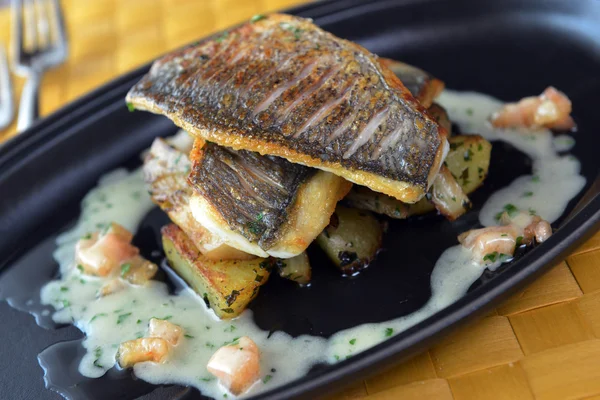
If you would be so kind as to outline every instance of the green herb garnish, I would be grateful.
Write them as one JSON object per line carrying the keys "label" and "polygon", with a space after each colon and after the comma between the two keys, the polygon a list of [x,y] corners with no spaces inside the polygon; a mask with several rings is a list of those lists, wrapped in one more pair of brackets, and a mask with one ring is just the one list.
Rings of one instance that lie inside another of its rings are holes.
{"label": "green herb garnish", "polygon": [[266,18],[264,15],[260,14],[255,14],[250,20],[251,23],[254,23]]}
{"label": "green herb garnish", "polygon": [[516,239],[516,247],[520,247],[522,245],[523,237],[524,236],[518,236]]}
{"label": "green herb garnish", "polygon": [[266,375],[263,380],[264,385],[265,384],[269,382],[272,378],[272,375]]}
{"label": "green herb garnish", "polygon": [[130,311],[129,313],[121,314],[118,316],[117,320],[117,324],[120,324],[126,320],[132,313]]}
{"label": "green herb garnish", "polygon": [[385,336],[388,337],[392,336],[393,332],[394,332],[393,328],[386,328],[385,331]]}
{"label": "green herb garnish", "polygon": [[354,338],[349,341],[350,345],[354,345],[356,342],[356,338]]}
{"label": "green herb garnish", "polygon": [[131,268],[131,264],[130,263],[126,263],[121,265],[121,277],[123,277],[129,272]]}
{"label": "green herb garnish", "polygon": [[134,112],[135,110],[135,108],[133,104],[129,102],[126,103],[126,104],[129,111],[130,112]]}
{"label": "green herb garnish", "polygon": [[463,155],[464,160],[467,161],[471,161],[472,159],[473,154],[474,154],[472,150],[470,149],[471,148],[467,149]]}
{"label": "green herb garnish", "polygon": [[107,314],[105,313],[97,313],[99,314],[95,314],[90,320],[89,323],[91,323],[95,320],[100,317],[107,316]]}
{"label": "green herb garnish", "polygon": [[494,262],[495,262],[498,257],[498,253],[496,250],[495,252],[487,254],[483,257],[483,261],[489,261],[493,263]]}

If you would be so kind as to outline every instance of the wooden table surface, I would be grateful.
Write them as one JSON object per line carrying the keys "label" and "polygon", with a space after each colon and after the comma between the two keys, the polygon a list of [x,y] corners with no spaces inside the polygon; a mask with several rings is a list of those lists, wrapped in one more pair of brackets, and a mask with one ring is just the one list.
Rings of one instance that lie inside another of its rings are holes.
{"label": "wooden table surface", "polygon": [[[600,399],[600,233],[596,235],[544,276],[484,317],[471,322],[440,341],[428,351],[383,374],[357,383],[333,398],[339,399],[363,398],[372,399],[453,399],[460,400],[501,399]],[[76,0],[64,0],[63,4],[70,40],[70,57],[64,65],[46,74],[41,92],[41,114],[46,115],[103,83],[167,51],[257,14],[287,7],[302,2],[297,0]],[[0,9],[0,42],[8,46],[10,21],[9,9]],[[0,141],[14,135],[14,124],[8,131],[0,132]],[[22,79],[15,78],[17,97],[23,84]]]}

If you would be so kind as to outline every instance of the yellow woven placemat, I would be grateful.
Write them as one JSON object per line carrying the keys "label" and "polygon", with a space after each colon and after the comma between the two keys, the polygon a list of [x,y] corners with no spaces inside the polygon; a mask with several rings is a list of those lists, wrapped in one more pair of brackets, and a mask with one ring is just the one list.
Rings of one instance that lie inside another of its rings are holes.
{"label": "yellow woven placemat", "polygon": [[[600,235],[599,233],[547,274],[484,317],[470,323],[442,340],[426,352],[381,375],[361,382],[333,397],[337,399],[367,398],[374,399],[561,399],[600,398]],[[169,50],[259,13],[287,7],[302,2],[298,0],[104,0],[86,1],[64,0],[63,4],[70,40],[70,57],[65,64],[45,75],[41,95],[41,114],[45,115],[103,83]],[[8,10],[0,10],[0,41],[8,46],[10,21]],[[14,127],[0,134],[0,140],[10,137],[14,132]],[[19,93],[24,81],[14,78]]]}

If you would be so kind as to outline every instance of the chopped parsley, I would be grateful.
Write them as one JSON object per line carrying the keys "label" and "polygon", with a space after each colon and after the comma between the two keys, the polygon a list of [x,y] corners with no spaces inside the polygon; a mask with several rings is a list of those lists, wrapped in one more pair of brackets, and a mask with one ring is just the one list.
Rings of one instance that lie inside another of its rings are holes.
{"label": "chopped parsley", "polygon": [[385,331],[385,336],[388,337],[392,336],[393,332],[394,332],[393,328],[386,328]]}
{"label": "chopped parsley", "polygon": [[126,104],[129,111],[130,112],[134,112],[135,110],[135,108],[133,104],[129,102],[126,103]]}
{"label": "chopped parsley", "polygon": [[105,313],[97,313],[99,314],[95,314],[90,320],[89,323],[91,323],[98,318],[101,317],[107,316],[107,314]]}
{"label": "chopped parsley", "polygon": [[69,300],[63,299],[62,302],[63,307],[66,308],[71,306],[71,304]]}
{"label": "chopped parsley", "polygon": [[518,211],[518,208],[512,204],[508,203],[503,207],[503,211],[499,212],[495,216],[496,221],[500,221],[501,218],[505,211],[507,213],[509,217],[513,217]]}
{"label": "chopped parsley", "polygon": [[266,18],[264,15],[260,14],[255,14],[250,20],[251,23],[254,23]]}
{"label": "chopped parsley", "polygon": [[486,254],[483,258],[483,261],[488,261],[492,262],[492,263],[496,261],[498,257],[498,252],[496,251],[492,252],[494,253],[490,253]]}
{"label": "chopped parsley", "polygon": [[349,341],[350,345],[354,345],[356,342],[356,338],[354,338]]}
{"label": "chopped parsley", "polygon": [[66,292],[69,291],[69,288],[64,286],[62,287],[60,287],[60,291],[62,292]]}
{"label": "chopped parsley", "polygon": [[471,108],[467,108],[465,111],[468,116],[472,116],[473,114],[473,109]]}
{"label": "chopped parsley", "polygon": [[536,210],[535,210],[531,208],[528,209],[530,215],[533,216],[537,215]]}
{"label": "chopped parsley", "polygon": [[536,182],[536,183],[540,181],[540,180],[539,176],[535,175],[534,175],[531,180],[532,182]]}
{"label": "chopped parsley", "polygon": [[222,311],[229,314],[233,314],[234,312],[235,311],[231,308],[225,308],[220,310]]}
{"label": "chopped parsley", "polygon": [[281,28],[282,28],[291,32],[294,34],[295,39],[300,39],[300,35],[302,31],[303,30],[287,22],[282,22],[283,23],[280,23]]}
{"label": "chopped parsley", "polygon": [[91,233],[88,233],[84,235],[81,238],[81,239],[86,240],[92,239],[90,238],[92,237]]}
{"label": "chopped parsley", "polygon": [[523,240],[523,236],[518,236],[516,239],[516,247],[520,247],[522,244]]}
{"label": "chopped parsley", "polygon": [[206,377],[204,378],[199,378],[199,380],[206,382],[210,382],[214,380],[214,378]]}
{"label": "chopped parsley", "polygon": [[522,197],[529,197],[533,196],[534,193],[531,191],[527,191],[523,193]]}
{"label": "chopped parsley", "polygon": [[462,146],[463,144],[463,142],[458,142],[454,143],[450,143],[450,148],[451,150],[455,150]]}
{"label": "chopped parsley", "polygon": [[80,264],[79,265],[78,263],[77,268],[82,274],[84,271],[84,267]]}
{"label": "chopped parsley", "polygon": [[230,325],[230,326],[224,329],[224,332],[232,332],[237,329],[236,328],[234,325]]}
{"label": "chopped parsley", "polygon": [[99,360],[102,355],[103,351],[101,347],[96,347],[94,350],[94,355],[96,358],[93,363],[94,366],[98,368],[102,369],[104,368],[99,362]]}
{"label": "chopped parsley", "polygon": [[265,384],[269,382],[272,378],[272,375],[266,375],[263,380],[264,385]]}
{"label": "chopped parsley", "polygon": [[463,155],[464,161],[471,161],[472,159],[473,154],[474,154],[472,150],[470,148],[468,149],[467,149]]}
{"label": "chopped parsley", "polygon": [[131,267],[131,263],[126,263],[121,265],[121,277],[123,277],[130,271]]}
{"label": "chopped parsley", "polygon": [[117,319],[117,324],[120,324],[124,322],[132,313],[130,312],[128,313],[120,314]]}
{"label": "chopped parsley", "polygon": [[188,334],[184,334],[184,337],[189,339],[193,339],[195,337],[193,336]]}

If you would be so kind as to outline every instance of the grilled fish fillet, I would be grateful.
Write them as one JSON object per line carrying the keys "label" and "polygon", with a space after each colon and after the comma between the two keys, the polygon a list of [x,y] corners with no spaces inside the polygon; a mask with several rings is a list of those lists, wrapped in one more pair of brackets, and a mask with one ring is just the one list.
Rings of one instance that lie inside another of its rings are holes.
{"label": "grilled fish fillet", "polygon": [[180,151],[172,147],[163,139],[156,138],[144,160],[143,169],[145,180],[149,188],[153,202],[166,212],[172,221],[180,227],[188,236],[204,256],[212,260],[227,259],[247,260],[256,257],[245,253],[226,244],[224,239],[214,234],[202,226],[193,216],[189,204],[190,199],[194,190],[187,184],[187,179],[191,166],[188,156]]}
{"label": "grilled fish fillet", "polygon": [[305,167],[274,156],[262,156],[257,153],[223,147],[197,139],[190,155],[193,165],[188,180],[196,192],[190,202],[192,212],[196,220],[210,231],[226,240],[229,245],[248,253],[263,257],[291,258],[303,252],[308,246],[328,224],[338,202],[348,193],[353,184],[331,173]]}
{"label": "grilled fish fillet", "polygon": [[448,149],[446,133],[409,92],[399,79],[377,57],[358,45],[329,34],[305,19],[274,13],[258,21],[249,22],[170,54],[155,62],[148,74],[130,90],[126,100],[136,108],[165,115],[190,133],[223,146],[283,157],[290,161],[330,172],[408,203],[416,202],[426,193],[439,170]]}

